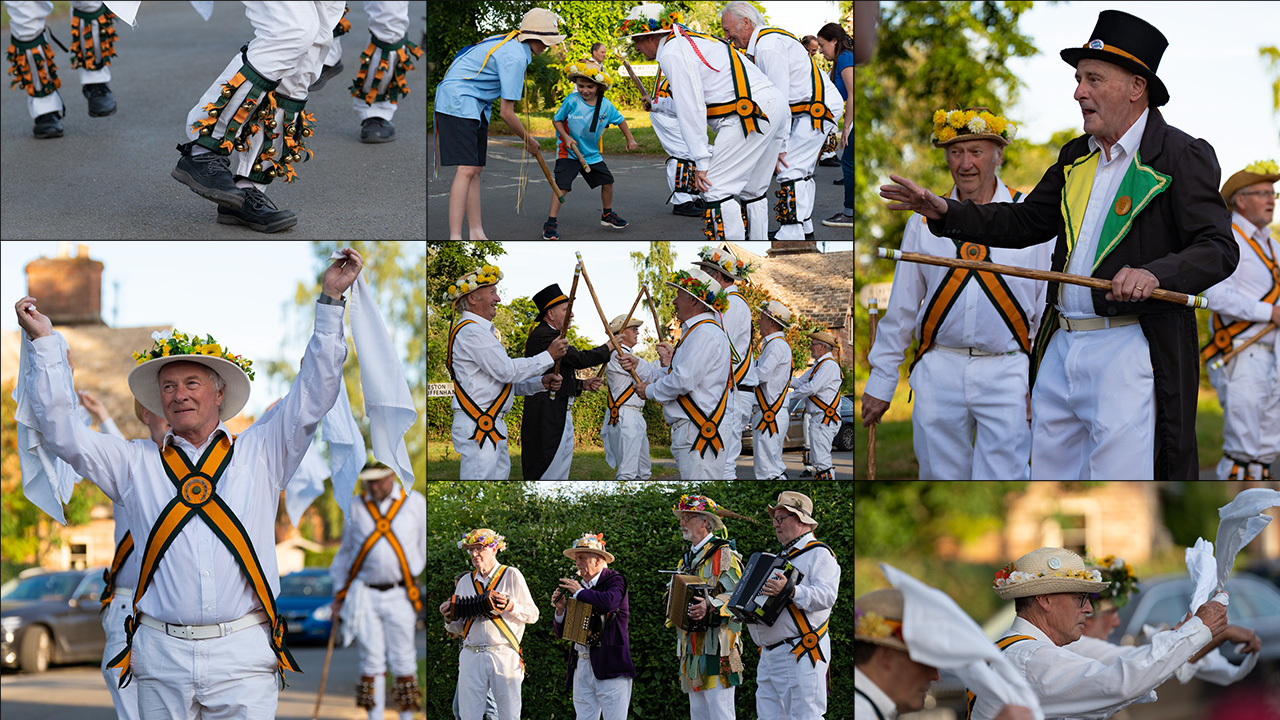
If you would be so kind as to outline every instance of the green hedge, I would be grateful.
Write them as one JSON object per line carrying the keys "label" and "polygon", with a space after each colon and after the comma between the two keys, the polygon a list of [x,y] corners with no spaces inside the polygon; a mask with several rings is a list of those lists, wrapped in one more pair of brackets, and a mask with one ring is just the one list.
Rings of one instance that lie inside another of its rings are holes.
{"label": "green hedge", "polygon": [[[688,699],[680,689],[674,652],[675,631],[663,628],[664,609],[660,604],[666,577],[656,571],[671,568],[686,549],[671,509],[682,494],[705,494],[735,512],[762,520],[763,527],[730,518],[725,522],[744,559],[755,551],[776,551],[778,544],[764,510],[783,489],[804,492],[816,501],[817,537],[830,545],[843,567],[839,597],[830,620],[832,652],[829,717],[843,716],[838,709],[852,707],[853,696],[851,660],[853,597],[853,484],[827,481],[670,483],[572,483],[583,494],[552,496],[529,494],[534,484],[522,481],[496,482],[428,482],[428,514],[427,601],[431,607],[427,629],[426,717],[449,718],[458,674],[458,643],[445,633],[443,620],[436,609],[452,592],[454,579],[471,567],[455,543],[472,527],[491,527],[507,538],[508,549],[497,556],[500,562],[520,569],[541,612],[538,622],[526,627],[522,644],[526,666],[521,717],[551,720],[575,717],[571,695],[564,686],[567,644],[550,636],[553,612],[549,598],[561,577],[571,577],[575,569],[561,552],[585,532],[602,532],[616,561],[610,567],[627,575],[630,600],[630,646],[637,673],[628,718],[663,720],[688,716]],[[738,718],[755,718],[756,668],[760,650],[743,630],[746,671],[735,696]]]}
{"label": "green hedge", "polygon": [[[603,386],[600,391],[583,393],[575,401],[573,410],[575,445],[579,447],[586,446],[601,446],[600,430],[607,410]],[[427,425],[428,437],[432,439],[450,440],[453,417],[449,397],[427,398]],[[669,427],[663,417],[661,404],[654,402],[645,402],[643,410],[650,446],[670,446]],[[509,431],[508,440],[509,445],[518,445],[521,441],[521,427],[524,397],[516,397],[510,411],[506,414],[505,421]]]}

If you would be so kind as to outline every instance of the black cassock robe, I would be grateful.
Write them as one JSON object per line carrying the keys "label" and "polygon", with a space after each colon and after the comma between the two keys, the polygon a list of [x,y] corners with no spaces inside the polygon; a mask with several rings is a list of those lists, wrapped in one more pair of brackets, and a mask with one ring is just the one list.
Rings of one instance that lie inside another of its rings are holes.
{"label": "black cassock robe", "polygon": [[[525,398],[521,427],[522,463],[523,479],[538,480],[551,464],[560,443],[564,429],[568,398],[579,395],[581,387],[574,374],[574,370],[598,366],[608,361],[612,350],[610,344],[606,343],[587,351],[582,351],[570,346],[561,360],[560,371],[563,383],[554,400],[550,399],[550,392],[545,390]],[[532,357],[546,350],[559,335],[559,331],[550,326],[544,319],[530,333],[526,342],[525,357]]]}

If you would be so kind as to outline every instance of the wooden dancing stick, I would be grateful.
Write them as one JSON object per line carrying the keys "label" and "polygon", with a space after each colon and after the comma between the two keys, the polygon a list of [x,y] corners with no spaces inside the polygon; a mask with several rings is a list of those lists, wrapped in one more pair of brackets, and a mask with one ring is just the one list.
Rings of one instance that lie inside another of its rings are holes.
{"label": "wooden dancing stick", "polygon": [[630,65],[625,59],[622,49],[618,47],[615,51],[621,61],[623,66],[637,87],[640,93],[642,98],[651,99],[648,92]]}
{"label": "wooden dancing stick", "polygon": [[665,328],[660,322],[656,308],[647,285],[643,285],[643,291],[650,309],[653,315],[657,334],[660,342],[666,342],[666,337]]}
{"label": "wooden dancing stick", "polygon": [[1277,329],[1277,325],[1273,322],[1269,322],[1262,330],[1253,336],[1246,340],[1239,346],[1225,353],[1219,358],[1210,364],[1210,369],[1216,370],[1222,367],[1233,358],[1252,344],[1271,331]]}
{"label": "wooden dancing stick", "polygon": [[582,166],[584,172],[589,173],[593,170],[591,168],[587,163],[584,156],[576,144],[573,147],[573,151]]}
{"label": "wooden dancing stick", "polygon": [[332,616],[331,631],[328,640],[328,648],[326,654],[319,686],[316,704],[313,711],[312,720],[317,720],[320,712],[323,695],[324,693],[334,647],[336,634],[339,623],[339,618],[335,615]]}
{"label": "wooden dancing stick", "polygon": [[[934,256],[885,248],[877,248],[879,257],[899,261],[904,261],[948,267],[964,268],[1033,279],[1065,283],[1106,290],[1112,290],[1112,281],[1102,279],[1053,271],[1045,271],[991,263],[986,261],[975,261]],[[1208,299],[1199,295],[1190,295],[1157,288],[1152,291],[1150,298],[1171,302],[1199,309],[1209,308]]]}
{"label": "wooden dancing stick", "polygon": [[[635,310],[644,294],[644,286],[642,286],[622,325],[622,330],[625,330],[633,316]],[[596,375],[597,378],[602,377],[605,371],[607,363],[601,365]]]}
{"label": "wooden dancing stick", "polygon": [[548,182],[554,196],[563,204],[565,199],[563,195],[559,193],[558,189],[554,181],[550,170],[539,152],[531,153],[537,160]]}
{"label": "wooden dancing stick", "polygon": [[[580,266],[576,266],[574,278],[571,288],[571,292],[567,303],[567,307],[564,319],[559,334],[559,338],[567,338],[567,331],[571,321],[571,313],[576,294],[580,272]],[[553,374],[559,375],[561,358],[557,358],[555,362],[553,370]],[[550,399],[554,400],[557,393],[553,390],[550,393]]]}
{"label": "wooden dancing stick", "polygon": [[[875,453],[876,439],[876,423],[872,423],[868,428],[868,480],[876,480],[876,457]],[[878,321],[878,310],[876,298],[870,298],[869,303],[869,348],[874,345]]]}
{"label": "wooden dancing stick", "polygon": [[[615,351],[621,356],[622,354],[621,348],[609,327],[609,323],[604,313],[601,305],[595,292],[581,257],[581,253],[577,251],[575,253],[583,279],[586,281],[588,289],[591,295],[600,317],[605,327],[607,336]],[[633,377],[634,382],[639,385],[642,381],[638,377],[634,370],[628,370],[629,374]]]}

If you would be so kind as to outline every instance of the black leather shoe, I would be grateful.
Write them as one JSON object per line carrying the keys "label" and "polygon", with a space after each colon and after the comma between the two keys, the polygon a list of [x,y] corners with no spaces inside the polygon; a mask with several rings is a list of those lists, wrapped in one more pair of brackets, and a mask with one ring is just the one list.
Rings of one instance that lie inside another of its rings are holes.
{"label": "black leather shoe", "polygon": [[41,139],[57,138],[63,136],[63,128],[59,120],[59,114],[55,111],[38,116],[35,120],[33,130],[35,137]]}
{"label": "black leather shoe", "polygon": [[396,131],[391,121],[378,117],[371,117],[363,120],[360,140],[364,143],[381,143],[394,141]]}
{"label": "black leather shoe", "polygon": [[331,66],[327,65],[323,66],[321,74],[313,84],[308,89],[311,94],[319,90],[332,78],[342,73],[344,66],[339,58],[338,64]]}
{"label": "black leather shoe", "polygon": [[700,217],[704,214],[702,210],[697,209],[693,200],[673,206],[672,215],[695,217]]}
{"label": "black leather shoe", "polygon": [[217,220],[218,224],[243,225],[259,232],[272,233],[294,227],[297,223],[296,213],[289,210],[281,210],[261,191],[254,188],[244,188],[245,204],[238,210],[219,206]]}
{"label": "black leather shoe", "polygon": [[191,189],[198,194],[224,207],[239,209],[245,202],[245,192],[237,187],[230,171],[228,158],[212,152],[196,156],[189,155],[189,148],[180,159],[171,176]]}
{"label": "black leather shoe", "polygon": [[82,85],[82,93],[88,101],[88,111],[90,116],[95,117],[111,116],[118,108],[113,94],[106,83]]}

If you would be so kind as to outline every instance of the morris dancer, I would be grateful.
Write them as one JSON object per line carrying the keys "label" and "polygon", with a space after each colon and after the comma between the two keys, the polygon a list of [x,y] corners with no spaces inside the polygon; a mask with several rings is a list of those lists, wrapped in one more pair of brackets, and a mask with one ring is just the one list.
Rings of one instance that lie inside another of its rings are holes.
{"label": "morris dancer", "polygon": [[806,422],[810,444],[810,456],[816,479],[835,479],[832,461],[832,444],[841,424],[839,414],[840,396],[839,392],[842,382],[842,372],[839,364],[832,356],[832,351],[838,347],[839,340],[831,333],[824,331],[816,331],[808,334],[811,341],[810,352],[814,365],[794,381],[792,398],[806,398]]}
{"label": "morris dancer", "polygon": [[[617,471],[614,479],[649,479],[651,472],[650,452],[647,434],[647,425],[643,415],[644,400],[637,395],[630,376],[620,363],[620,359],[615,353],[606,366],[607,394],[606,398],[607,408],[601,430],[601,436],[606,452],[606,462]],[[623,327],[626,317],[619,314],[610,324],[610,330],[617,338],[625,354],[636,358],[637,366],[646,368],[645,372],[659,372],[650,362],[635,356],[631,349],[637,343],[638,329],[644,323],[635,317]]]}
{"label": "morris dancer", "polygon": [[754,389],[760,420],[753,423],[753,466],[756,479],[787,479],[786,468],[782,458],[783,445],[790,423],[790,413],[787,408],[786,399],[792,380],[793,357],[791,348],[785,337],[785,330],[791,326],[791,311],[781,303],[771,300],[760,305],[761,348],[757,365],[759,383]]}

